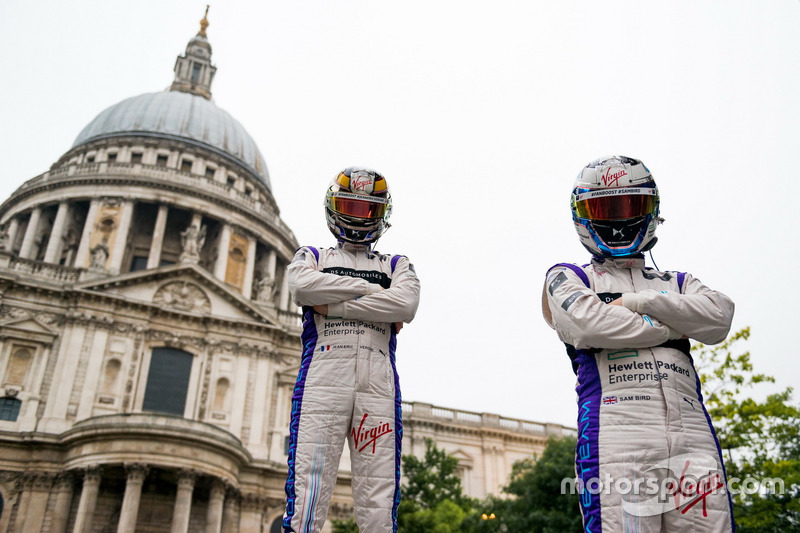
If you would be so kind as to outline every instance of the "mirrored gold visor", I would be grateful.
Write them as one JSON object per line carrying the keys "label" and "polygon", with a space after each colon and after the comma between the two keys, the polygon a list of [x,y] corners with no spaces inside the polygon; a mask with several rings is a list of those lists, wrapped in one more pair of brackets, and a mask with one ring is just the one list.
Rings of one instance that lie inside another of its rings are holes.
{"label": "mirrored gold visor", "polygon": [[360,218],[382,218],[386,215],[387,205],[387,199],[376,197],[368,197],[360,195],[345,193],[332,193],[330,199],[330,206],[333,211],[343,215]]}
{"label": "mirrored gold visor", "polygon": [[657,191],[652,188],[621,188],[619,189],[607,189],[588,191],[575,194],[573,201],[574,211],[578,217],[593,220],[617,220],[634,218],[656,213],[658,206],[658,198]]}

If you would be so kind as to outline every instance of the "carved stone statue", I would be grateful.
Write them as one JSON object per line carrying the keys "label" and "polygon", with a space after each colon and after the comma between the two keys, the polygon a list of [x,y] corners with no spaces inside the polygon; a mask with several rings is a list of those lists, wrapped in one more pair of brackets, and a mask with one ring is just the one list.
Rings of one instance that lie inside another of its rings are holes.
{"label": "carved stone statue", "polygon": [[197,263],[200,258],[200,251],[204,244],[206,236],[206,225],[199,228],[195,225],[189,225],[181,234],[181,241],[183,246],[183,250],[179,260],[181,262]]}
{"label": "carved stone statue", "polygon": [[107,260],[109,255],[109,251],[108,247],[105,243],[101,242],[91,249],[90,268],[95,269],[105,269]]}
{"label": "carved stone statue", "polygon": [[210,312],[211,308],[210,300],[203,290],[194,284],[181,281],[168,283],[157,290],[153,300],[156,304],[174,308],[182,311],[198,313],[206,313]]}
{"label": "carved stone statue", "polygon": [[260,303],[267,303],[271,302],[275,292],[276,281],[272,277],[265,273],[256,283],[256,301]]}

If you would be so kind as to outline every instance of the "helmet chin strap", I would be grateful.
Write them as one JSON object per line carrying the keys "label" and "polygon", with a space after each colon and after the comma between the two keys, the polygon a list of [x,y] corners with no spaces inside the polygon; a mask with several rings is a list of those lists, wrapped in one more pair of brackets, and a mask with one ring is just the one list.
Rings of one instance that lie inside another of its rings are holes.
{"label": "helmet chin strap", "polygon": [[652,249],[655,245],[658,239],[658,238],[654,236],[642,249],[640,252],[651,251]]}

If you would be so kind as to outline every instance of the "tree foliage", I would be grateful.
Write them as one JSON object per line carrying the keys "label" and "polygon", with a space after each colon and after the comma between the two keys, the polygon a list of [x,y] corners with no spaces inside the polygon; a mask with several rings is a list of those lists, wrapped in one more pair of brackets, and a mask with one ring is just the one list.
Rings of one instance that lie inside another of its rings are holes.
{"label": "tree foliage", "polygon": [[550,437],[547,446],[539,458],[531,457],[514,463],[508,484],[502,489],[508,497],[504,498],[488,497],[481,505],[482,511],[465,520],[465,531],[480,533],[496,531],[521,532],[560,533],[578,532],[582,530],[578,494],[562,493],[562,481],[575,478],[574,457],[576,445],[576,437]]}
{"label": "tree foliage", "polygon": [[461,481],[457,473],[458,460],[437,447],[432,439],[426,439],[426,450],[422,460],[410,454],[402,457],[403,473],[406,481],[401,487],[402,498],[398,512],[398,530],[402,533],[461,533],[461,523],[472,510],[472,500],[463,495]]}
{"label": "tree foliage", "polygon": [[[755,372],[749,351],[738,352],[740,343],[749,339],[750,329],[746,327],[730,336],[725,342],[713,347],[700,344],[694,347],[698,372],[706,394],[705,405],[714,422],[721,448],[724,452],[729,483],[734,492],[734,515],[740,532],[800,531],[800,408],[792,403],[792,387],[770,394],[763,400],[753,398],[751,394],[757,385],[775,383],[774,377]],[[771,491],[770,480],[781,480]]]}

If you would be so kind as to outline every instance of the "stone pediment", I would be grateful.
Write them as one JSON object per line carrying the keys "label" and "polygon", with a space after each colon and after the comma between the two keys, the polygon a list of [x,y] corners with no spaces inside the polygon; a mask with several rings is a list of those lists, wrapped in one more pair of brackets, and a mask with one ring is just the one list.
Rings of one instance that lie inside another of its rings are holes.
{"label": "stone pediment", "polygon": [[465,466],[471,468],[473,467],[474,461],[473,457],[468,454],[461,449],[459,449],[454,452],[448,453],[457,459],[460,466]]}
{"label": "stone pediment", "polygon": [[236,321],[261,322],[276,325],[275,321],[251,301],[243,297],[237,290],[218,280],[196,265],[181,264],[167,266],[156,269],[130,273],[96,280],[86,281],[75,285],[75,290],[99,293],[133,303],[150,305],[169,311]]}
{"label": "stone pediment", "polygon": [[10,336],[46,342],[50,342],[58,335],[57,331],[32,316],[13,318],[0,323],[0,330],[4,336]]}

